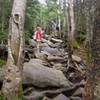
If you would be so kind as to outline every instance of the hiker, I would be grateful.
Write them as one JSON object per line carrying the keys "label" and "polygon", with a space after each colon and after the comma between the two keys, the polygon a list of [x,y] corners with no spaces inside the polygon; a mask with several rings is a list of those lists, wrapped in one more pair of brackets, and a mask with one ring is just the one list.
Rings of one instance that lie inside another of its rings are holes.
{"label": "hiker", "polygon": [[36,42],[37,42],[36,46],[37,50],[37,52],[40,52],[40,44],[43,38],[43,34],[44,32],[41,27],[37,27],[33,37]]}

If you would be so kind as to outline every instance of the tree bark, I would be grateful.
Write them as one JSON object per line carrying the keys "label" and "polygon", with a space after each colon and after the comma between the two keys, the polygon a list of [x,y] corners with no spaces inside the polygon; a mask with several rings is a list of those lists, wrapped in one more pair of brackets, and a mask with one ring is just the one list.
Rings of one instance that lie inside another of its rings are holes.
{"label": "tree bark", "polygon": [[69,0],[70,13],[70,21],[71,25],[70,23],[71,27],[70,25],[71,30],[70,28],[71,32],[70,35],[70,39],[73,43],[74,39],[75,30],[75,26],[74,15],[74,1],[73,0]]}
{"label": "tree bark", "polygon": [[75,33],[75,27],[74,14],[74,1],[72,0],[68,0],[69,12],[68,10],[69,14],[67,21],[68,20],[67,22],[70,21],[68,25],[68,31],[69,29],[68,36],[68,47],[69,51],[68,49],[69,57],[67,58],[69,58],[68,62],[68,66],[69,64],[72,60],[73,49],[73,45],[75,41],[74,35]]}
{"label": "tree bark", "polygon": [[[64,24],[63,27],[64,27],[64,35],[63,35],[63,38],[65,42],[67,40],[70,33],[70,29],[69,29],[70,28],[70,18],[69,18],[70,15],[69,15],[69,6],[67,6],[67,5],[70,5],[68,4],[68,1],[64,0],[64,5],[63,6],[64,6]],[[67,5],[66,5],[67,4]],[[67,38],[67,39],[66,38]]]}
{"label": "tree bark", "polygon": [[21,84],[22,78],[21,79],[22,69],[22,63],[23,57],[24,41],[23,36],[24,26],[25,12],[27,0],[14,0],[12,11],[9,24],[9,29],[8,46],[8,59],[6,67],[4,80],[3,85],[2,91],[5,99],[8,100],[22,100],[22,88]]}

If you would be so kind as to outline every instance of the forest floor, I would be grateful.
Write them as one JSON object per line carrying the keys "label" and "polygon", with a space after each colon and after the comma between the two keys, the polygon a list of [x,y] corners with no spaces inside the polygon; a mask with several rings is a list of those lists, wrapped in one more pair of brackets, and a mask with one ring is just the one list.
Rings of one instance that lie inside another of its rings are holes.
{"label": "forest floor", "polygon": [[88,59],[88,51],[85,47],[81,46],[80,47],[80,48],[74,51],[74,55],[75,54],[81,58],[86,62]]}

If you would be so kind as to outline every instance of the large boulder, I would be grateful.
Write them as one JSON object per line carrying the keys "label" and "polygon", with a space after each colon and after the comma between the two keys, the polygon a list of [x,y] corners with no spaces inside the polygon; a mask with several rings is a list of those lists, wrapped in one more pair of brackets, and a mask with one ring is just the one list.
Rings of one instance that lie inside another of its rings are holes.
{"label": "large boulder", "polygon": [[60,94],[53,99],[50,100],[70,100],[70,99],[62,94]]}
{"label": "large boulder", "polygon": [[31,60],[29,63],[25,63],[24,65],[23,74],[23,83],[26,84],[32,84],[39,87],[55,86],[58,87],[65,87],[69,86],[68,87],[70,86],[70,82],[68,80],[61,71],[51,68],[45,67],[47,66],[42,65],[42,60],[36,59]]}

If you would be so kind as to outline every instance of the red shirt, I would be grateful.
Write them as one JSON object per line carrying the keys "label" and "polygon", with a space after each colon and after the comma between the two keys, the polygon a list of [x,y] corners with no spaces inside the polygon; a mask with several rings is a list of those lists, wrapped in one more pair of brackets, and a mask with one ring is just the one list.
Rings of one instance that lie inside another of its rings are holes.
{"label": "red shirt", "polygon": [[36,41],[41,41],[43,37],[43,33],[41,31],[37,31],[36,34]]}

